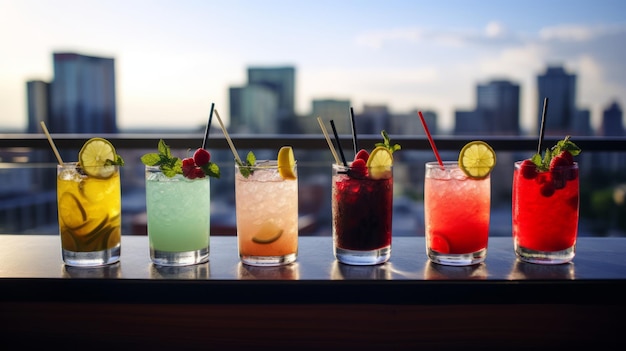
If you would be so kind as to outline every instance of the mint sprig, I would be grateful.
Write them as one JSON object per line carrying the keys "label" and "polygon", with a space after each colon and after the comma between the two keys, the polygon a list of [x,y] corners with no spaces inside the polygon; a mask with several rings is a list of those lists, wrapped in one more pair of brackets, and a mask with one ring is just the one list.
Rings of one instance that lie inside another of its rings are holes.
{"label": "mint sprig", "polygon": [[105,161],[105,165],[109,166],[110,165],[124,166],[124,161],[122,157],[120,155],[116,154],[115,156],[115,160],[112,160],[108,159]]}
{"label": "mint sprig", "polygon": [[246,160],[245,158],[245,163],[242,161],[236,160],[237,165],[238,164],[241,175],[245,178],[247,178],[254,173],[252,168],[256,163],[256,157],[252,151],[250,151],[247,155]]}
{"label": "mint sprig", "polygon": [[559,141],[552,147],[545,150],[543,157],[539,153],[535,153],[531,158],[531,160],[537,167],[541,171],[548,171],[550,168],[550,164],[553,158],[559,155],[563,151],[568,151],[572,156],[576,156],[580,154],[581,150],[576,144],[569,140],[571,136],[567,135],[564,139]]}
{"label": "mint sprig", "polygon": [[161,139],[158,144],[158,153],[149,153],[142,156],[141,160],[144,165],[151,166],[159,166],[159,169],[168,177],[173,177],[177,174],[182,174],[182,160],[177,157],[172,156],[170,148],[165,142]]}
{"label": "mint sprig", "polygon": [[381,146],[386,148],[392,153],[396,151],[401,149],[401,146],[398,144],[391,145],[390,139],[386,131],[382,129],[381,134],[383,138],[383,142],[376,143],[375,146]]}

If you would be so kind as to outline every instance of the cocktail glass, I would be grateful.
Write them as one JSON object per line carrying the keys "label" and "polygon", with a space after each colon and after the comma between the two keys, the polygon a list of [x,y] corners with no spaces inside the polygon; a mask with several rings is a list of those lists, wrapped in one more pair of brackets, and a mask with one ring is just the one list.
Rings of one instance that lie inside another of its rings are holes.
{"label": "cocktail glass", "polygon": [[332,170],[332,231],[335,257],[339,262],[354,265],[372,265],[384,263],[391,258],[392,229],[393,185],[393,174],[389,171],[389,177],[380,179],[374,179],[366,177],[353,177],[348,174],[351,168],[333,163]]}
{"label": "cocktail glass", "polygon": [[146,166],[145,170],[146,182],[146,193],[147,225],[151,260],[154,264],[164,266],[181,266],[197,264],[207,262],[209,258],[210,242],[210,184],[209,177],[190,179],[178,174],[172,177],[167,177],[158,166]]}
{"label": "cocktail glass", "polygon": [[428,162],[425,167],[424,200],[426,249],[429,259],[433,262],[445,265],[460,266],[477,264],[485,261],[487,253],[490,216],[490,176],[480,179],[471,179],[459,168],[457,162],[448,161],[443,163],[444,169],[436,162]]}
{"label": "cocktail glass", "polygon": [[[276,159],[257,161],[254,166],[246,166],[252,173],[246,178],[241,174],[239,165],[235,164],[236,220],[239,256],[243,263],[255,266],[277,266],[291,263],[296,260],[298,249],[298,179],[283,179],[279,173]],[[297,165],[292,171],[297,175]]]}
{"label": "cocktail glass", "polygon": [[62,249],[62,257],[65,264],[72,266],[100,266],[114,263],[119,261],[121,252],[121,195],[119,166],[115,166],[111,175],[106,178],[101,178],[89,176],[79,166],[77,162],[68,162],[57,166],[57,187],[58,217]]}
{"label": "cocktail glass", "polygon": [[[558,167],[550,171],[536,173],[533,165],[529,171],[523,171],[527,166],[522,165],[522,160],[514,163],[514,170],[512,196],[513,233],[514,247],[517,257],[526,262],[544,264],[559,264],[569,262],[574,258],[578,230],[579,208],[579,188],[578,165],[575,161],[572,165]],[[525,177],[524,174],[532,174],[532,177]]]}

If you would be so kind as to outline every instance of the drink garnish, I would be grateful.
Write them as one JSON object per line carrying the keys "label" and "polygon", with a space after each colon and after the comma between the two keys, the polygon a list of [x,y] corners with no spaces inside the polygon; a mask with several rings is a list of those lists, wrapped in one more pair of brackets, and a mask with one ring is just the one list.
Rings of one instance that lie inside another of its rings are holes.
{"label": "drink garnish", "polygon": [[284,146],[279,149],[277,160],[277,164],[279,173],[283,179],[294,180],[297,178],[294,172],[295,162],[295,158],[293,152],[292,147],[288,146]]}
{"label": "drink garnish", "polygon": [[523,177],[527,179],[533,179],[540,184],[540,191],[543,196],[548,197],[552,196],[556,190],[563,189],[566,185],[567,181],[575,180],[578,175],[577,170],[567,168],[575,163],[573,157],[579,155],[581,150],[576,144],[569,140],[571,136],[567,135],[564,139],[559,141],[552,147],[545,150],[543,157],[540,153],[535,153],[531,158],[522,161],[520,167],[520,171]]}
{"label": "drink garnish", "polygon": [[371,153],[365,166],[369,169],[369,174],[372,179],[386,179],[391,178],[391,168],[393,164],[393,158],[392,153],[388,147],[384,146],[377,146]]}
{"label": "drink garnish", "polygon": [[252,237],[252,241],[256,243],[263,244],[268,244],[273,242],[280,238],[284,231],[271,221],[268,221],[263,223],[257,233]]}
{"label": "drink garnish", "polygon": [[383,138],[383,142],[376,143],[374,150],[370,153],[364,149],[360,149],[356,154],[354,160],[350,165],[348,175],[353,178],[359,178],[363,179],[368,177],[372,179],[387,179],[391,177],[391,168],[393,164],[393,152],[401,149],[400,144],[391,144],[390,139],[386,131],[384,129],[381,133]]}
{"label": "drink garnish", "polygon": [[[550,170],[554,158],[564,158],[570,166],[573,162],[573,156],[580,154],[581,150],[577,145],[570,140],[571,136],[567,135],[564,139],[559,141],[551,148],[547,148],[544,153],[543,157],[539,153],[535,153],[530,159],[536,166],[539,172],[544,172]],[[562,152],[567,152],[572,156],[564,155]]]}
{"label": "drink garnish", "polygon": [[[194,152],[194,157],[188,157],[182,160],[172,155],[169,147],[162,138],[158,144],[158,153],[149,153],[145,154],[140,158],[143,164],[149,166],[158,166],[165,176],[170,177],[180,174],[189,179],[203,178],[206,176],[220,178],[220,170],[217,164],[210,162],[210,152],[200,148]],[[196,158],[197,158],[202,165],[197,163]]]}
{"label": "drink garnish", "polygon": [[494,150],[485,141],[471,141],[465,145],[459,153],[458,164],[462,171],[469,177],[473,179],[485,179],[491,172],[496,163],[496,155]]}
{"label": "drink garnish", "polygon": [[83,145],[78,156],[80,168],[88,175],[97,178],[105,179],[110,177],[115,171],[115,165],[123,166],[124,162],[121,156],[117,154],[112,144],[108,140],[97,137],[87,140]]}
{"label": "drink garnish", "polygon": [[234,161],[238,164],[241,175],[245,178],[247,178],[251,175],[252,175],[254,171],[251,167],[254,167],[256,163],[256,158],[253,152],[252,151],[248,152],[244,165],[244,161],[239,161],[241,160],[237,159]]}

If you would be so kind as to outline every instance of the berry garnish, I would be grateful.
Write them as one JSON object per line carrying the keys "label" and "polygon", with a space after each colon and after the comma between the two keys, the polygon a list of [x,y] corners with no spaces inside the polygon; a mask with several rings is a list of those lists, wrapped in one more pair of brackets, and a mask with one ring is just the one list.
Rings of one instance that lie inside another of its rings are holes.
{"label": "berry garnish", "polygon": [[[220,178],[220,171],[217,164],[210,162],[210,155],[206,150],[200,149],[197,150],[198,158],[202,165],[197,164],[193,157],[188,157],[182,160],[177,157],[172,156],[170,148],[161,138],[158,145],[158,153],[150,153],[144,154],[141,158],[142,163],[147,166],[158,166],[165,176],[170,178],[180,174],[190,179],[202,178],[206,176]],[[198,150],[203,150],[199,154]]]}
{"label": "berry garnish", "polygon": [[540,188],[540,192],[543,196],[548,197],[552,196],[554,194],[555,190],[555,188],[553,182],[545,182]]}
{"label": "berry garnish", "polygon": [[362,149],[358,151],[358,152],[355,156],[355,160],[361,159],[367,162],[367,161],[369,157],[369,153],[367,150],[363,149]]}
{"label": "berry garnish", "polygon": [[194,160],[197,166],[201,167],[209,163],[211,158],[210,154],[207,150],[200,148],[198,148],[195,152],[193,156],[193,160]]}
{"label": "berry garnish", "polygon": [[349,175],[352,177],[359,178],[365,178],[367,175],[367,169],[365,160],[359,158],[354,161],[353,161],[350,166],[350,171]]}
{"label": "berry garnish", "polygon": [[535,164],[529,159],[523,160],[520,166],[522,176],[527,179],[533,179],[537,177],[537,168]]}

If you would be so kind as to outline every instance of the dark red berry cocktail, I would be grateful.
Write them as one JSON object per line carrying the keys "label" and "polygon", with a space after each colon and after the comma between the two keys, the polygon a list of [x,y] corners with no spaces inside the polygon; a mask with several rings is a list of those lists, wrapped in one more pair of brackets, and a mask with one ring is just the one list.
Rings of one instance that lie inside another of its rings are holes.
{"label": "dark red berry cocktail", "polygon": [[389,259],[391,250],[392,229],[393,178],[390,173],[388,178],[373,179],[366,174],[353,174],[350,168],[339,165],[333,165],[332,194],[333,236],[336,258],[343,263],[358,265],[365,265],[383,263]]}
{"label": "dark red berry cocktail", "polygon": [[579,208],[579,177],[578,164],[574,162],[570,151],[562,151],[555,156],[552,156],[548,169],[543,170],[530,160],[519,161],[515,163],[512,198],[513,228],[513,235],[515,250],[517,257],[524,261],[533,263],[556,264],[570,262],[574,256],[578,228]]}

